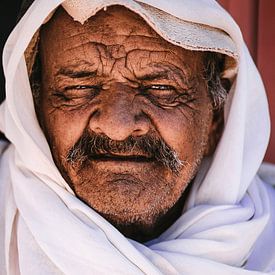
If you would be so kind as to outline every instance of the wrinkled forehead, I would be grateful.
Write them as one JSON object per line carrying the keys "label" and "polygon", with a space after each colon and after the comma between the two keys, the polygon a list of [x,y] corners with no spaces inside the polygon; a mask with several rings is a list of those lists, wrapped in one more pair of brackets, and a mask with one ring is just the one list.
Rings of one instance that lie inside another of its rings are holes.
{"label": "wrinkled forehead", "polygon": [[[220,53],[224,55],[226,60],[225,67],[226,77],[230,78],[236,74],[237,62],[237,57],[234,44],[229,36],[222,31],[212,27],[195,24],[182,20],[148,5],[144,5],[139,7],[127,7],[124,5],[111,5],[99,8],[94,7],[94,11],[88,19],[86,14],[85,20],[80,20],[75,8],[69,7],[63,4],[66,10],[66,12],[60,7],[49,16],[45,23],[46,26],[51,25],[51,31],[53,39],[55,33],[72,40],[77,40],[77,35],[80,43],[85,43],[85,40],[90,39],[91,33],[96,40],[100,35],[108,44],[108,39],[112,41],[114,34],[118,38],[124,39],[123,45],[127,45],[128,41],[124,38],[130,35],[132,40],[136,37],[143,37],[143,45],[150,38],[149,44],[162,43],[168,49],[174,50],[175,46],[195,52],[202,51],[212,51]],[[40,34],[40,29],[34,36],[30,44],[25,53],[29,75],[31,74],[35,58],[38,48],[38,42]],[[126,1],[130,3],[135,1]],[[71,1],[64,1],[66,3]]]}
{"label": "wrinkled forehead", "polygon": [[135,49],[141,49],[149,51],[166,51],[167,55],[174,53],[180,56],[184,51],[186,55],[195,56],[193,51],[189,51],[177,46],[171,44],[155,32],[141,17],[125,7],[119,6],[112,6],[105,10],[101,10],[95,15],[87,20],[82,24],[73,20],[69,14],[60,6],[50,20],[41,28],[40,35],[40,44],[44,51],[47,51],[47,45],[51,45],[51,51],[50,56],[61,50],[65,52],[73,49],[86,47],[92,44],[97,45],[101,44],[108,47],[108,51],[115,58],[123,57],[123,55],[130,52]]}
{"label": "wrinkled forehead", "polygon": [[118,71],[130,77],[129,72],[131,71],[135,77],[140,77],[152,70],[156,73],[163,74],[168,71],[174,70],[183,71],[185,76],[187,77],[198,72],[202,72],[203,68],[204,54],[201,52],[190,51],[170,43],[157,34],[141,17],[125,7],[117,6],[112,6],[105,10],[101,10],[95,15],[87,20],[82,24],[73,20],[62,7],[59,7],[49,21],[41,28],[40,37],[39,55],[43,65],[48,69],[43,71],[45,75],[49,71],[51,79],[61,71],[72,72],[78,70],[93,71],[102,76],[107,76],[112,72],[114,73]]}

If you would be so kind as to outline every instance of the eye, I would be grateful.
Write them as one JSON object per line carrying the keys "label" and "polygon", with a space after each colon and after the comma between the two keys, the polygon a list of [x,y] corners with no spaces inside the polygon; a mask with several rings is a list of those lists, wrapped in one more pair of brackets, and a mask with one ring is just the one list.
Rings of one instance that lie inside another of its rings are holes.
{"label": "eye", "polygon": [[74,89],[81,90],[91,88],[95,86],[80,85],[76,85],[78,86],[67,87],[66,89]]}
{"label": "eye", "polygon": [[79,91],[91,91],[100,89],[100,86],[94,85],[74,85],[76,86],[71,86],[65,87],[65,89],[63,90],[68,91],[72,91],[72,92],[76,90]]}
{"label": "eye", "polygon": [[149,86],[143,87],[147,89],[158,90],[163,90],[161,91],[166,90],[174,90],[176,89],[172,86],[168,85],[151,85]]}
{"label": "eye", "polygon": [[60,91],[56,91],[53,95],[57,98],[57,103],[58,105],[69,106],[78,106],[83,105],[87,103],[99,94],[101,87],[102,86],[86,85],[75,85],[73,86],[68,86],[64,88]]}
{"label": "eye", "polygon": [[185,104],[193,98],[193,93],[190,92],[191,90],[181,88],[181,89],[172,85],[154,84],[150,85],[147,85],[140,88],[141,94],[142,95],[149,99],[151,102],[157,106],[165,108],[171,108]]}
{"label": "eye", "polygon": [[177,95],[177,91],[175,87],[168,85],[156,84],[152,84],[154,85],[150,85],[143,87],[143,91],[147,94],[154,97],[161,99],[171,99],[173,98]]}

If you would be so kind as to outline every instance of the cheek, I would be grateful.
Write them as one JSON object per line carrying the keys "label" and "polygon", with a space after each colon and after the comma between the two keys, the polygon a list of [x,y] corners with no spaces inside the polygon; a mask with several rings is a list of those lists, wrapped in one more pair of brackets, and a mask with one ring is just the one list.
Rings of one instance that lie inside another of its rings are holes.
{"label": "cheek", "polygon": [[168,110],[158,110],[152,118],[154,124],[160,134],[169,146],[170,146],[178,153],[180,158],[189,162],[194,162],[201,157],[207,143],[212,117],[211,105],[210,101],[206,99],[203,104],[199,104],[193,108],[195,110],[185,109],[184,111],[176,109]]}
{"label": "cheek", "polygon": [[42,120],[41,122],[43,130],[46,136],[54,157],[56,159],[61,159],[67,155],[68,151],[78,140],[82,134],[87,124],[87,120],[88,114],[81,112],[66,112],[59,109],[55,109],[48,104],[42,103],[42,109],[41,107],[42,115]]}

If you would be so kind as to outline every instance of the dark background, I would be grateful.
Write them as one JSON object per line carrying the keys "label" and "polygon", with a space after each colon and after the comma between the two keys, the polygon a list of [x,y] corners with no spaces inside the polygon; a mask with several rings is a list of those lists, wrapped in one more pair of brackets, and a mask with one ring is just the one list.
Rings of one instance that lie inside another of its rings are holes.
{"label": "dark background", "polygon": [[[14,0],[0,0],[0,42],[1,58],[2,56],[2,52],[4,45],[5,42],[8,37],[8,36],[15,24],[17,19],[17,17],[21,4],[22,1]],[[2,66],[1,65],[0,76],[0,103],[4,98],[4,94],[5,88],[3,70]]]}
{"label": "dark background", "polygon": [[[227,9],[240,26],[251,54],[262,76],[267,92],[270,107],[270,111],[272,122],[272,129],[270,142],[265,159],[266,160],[275,163],[275,79],[275,18],[274,14],[275,8],[275,1],[269,0],[217,0],[225,9]],[[22,1],[18,0],[0,0],[0,46],[1,54],[5,42],[9,34],[16,23],[17,18]],[[0,66],[0,103],[4,98],[4,80],[2,66]]]}

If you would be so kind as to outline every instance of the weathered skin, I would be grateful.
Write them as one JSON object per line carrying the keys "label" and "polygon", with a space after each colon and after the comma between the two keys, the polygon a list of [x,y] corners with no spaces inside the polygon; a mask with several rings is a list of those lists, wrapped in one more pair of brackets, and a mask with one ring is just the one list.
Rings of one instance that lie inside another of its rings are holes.
{"label": "weathered skin", "polygon": [[[101,11],[82,25],[76,22],[60,8],[48,24],[42,29],[41,36],[42,87],[41,104],[37,109],[39,120],[50,146],[56,165],[74,190],[77,196],[107,219],[125,235],[140,241],[147,240],[156,236],[169,226],[180,214],[183,202],[179,201],[185,189],[196,173],[199,164],[204,154],[209,151],[208,142],[212,129],[213,112],[211,102],[203,76],[203,53],[193,52],[171,45],[154,32],[141,18],[122,7],[110,7],[106,11]],[[82,135],[85,130],[106,135],[114,141],[124,141],[128,136],[138,137],[151,134],[160,136],[169,146],[175,150],[184,164],[177,175],[158,162],[141,159],[137,161],[126,157],[144,155],[138,151],[114,154],[108,159],[87,160],[82,166],[73,165],[65,160],[69,151]]]}

